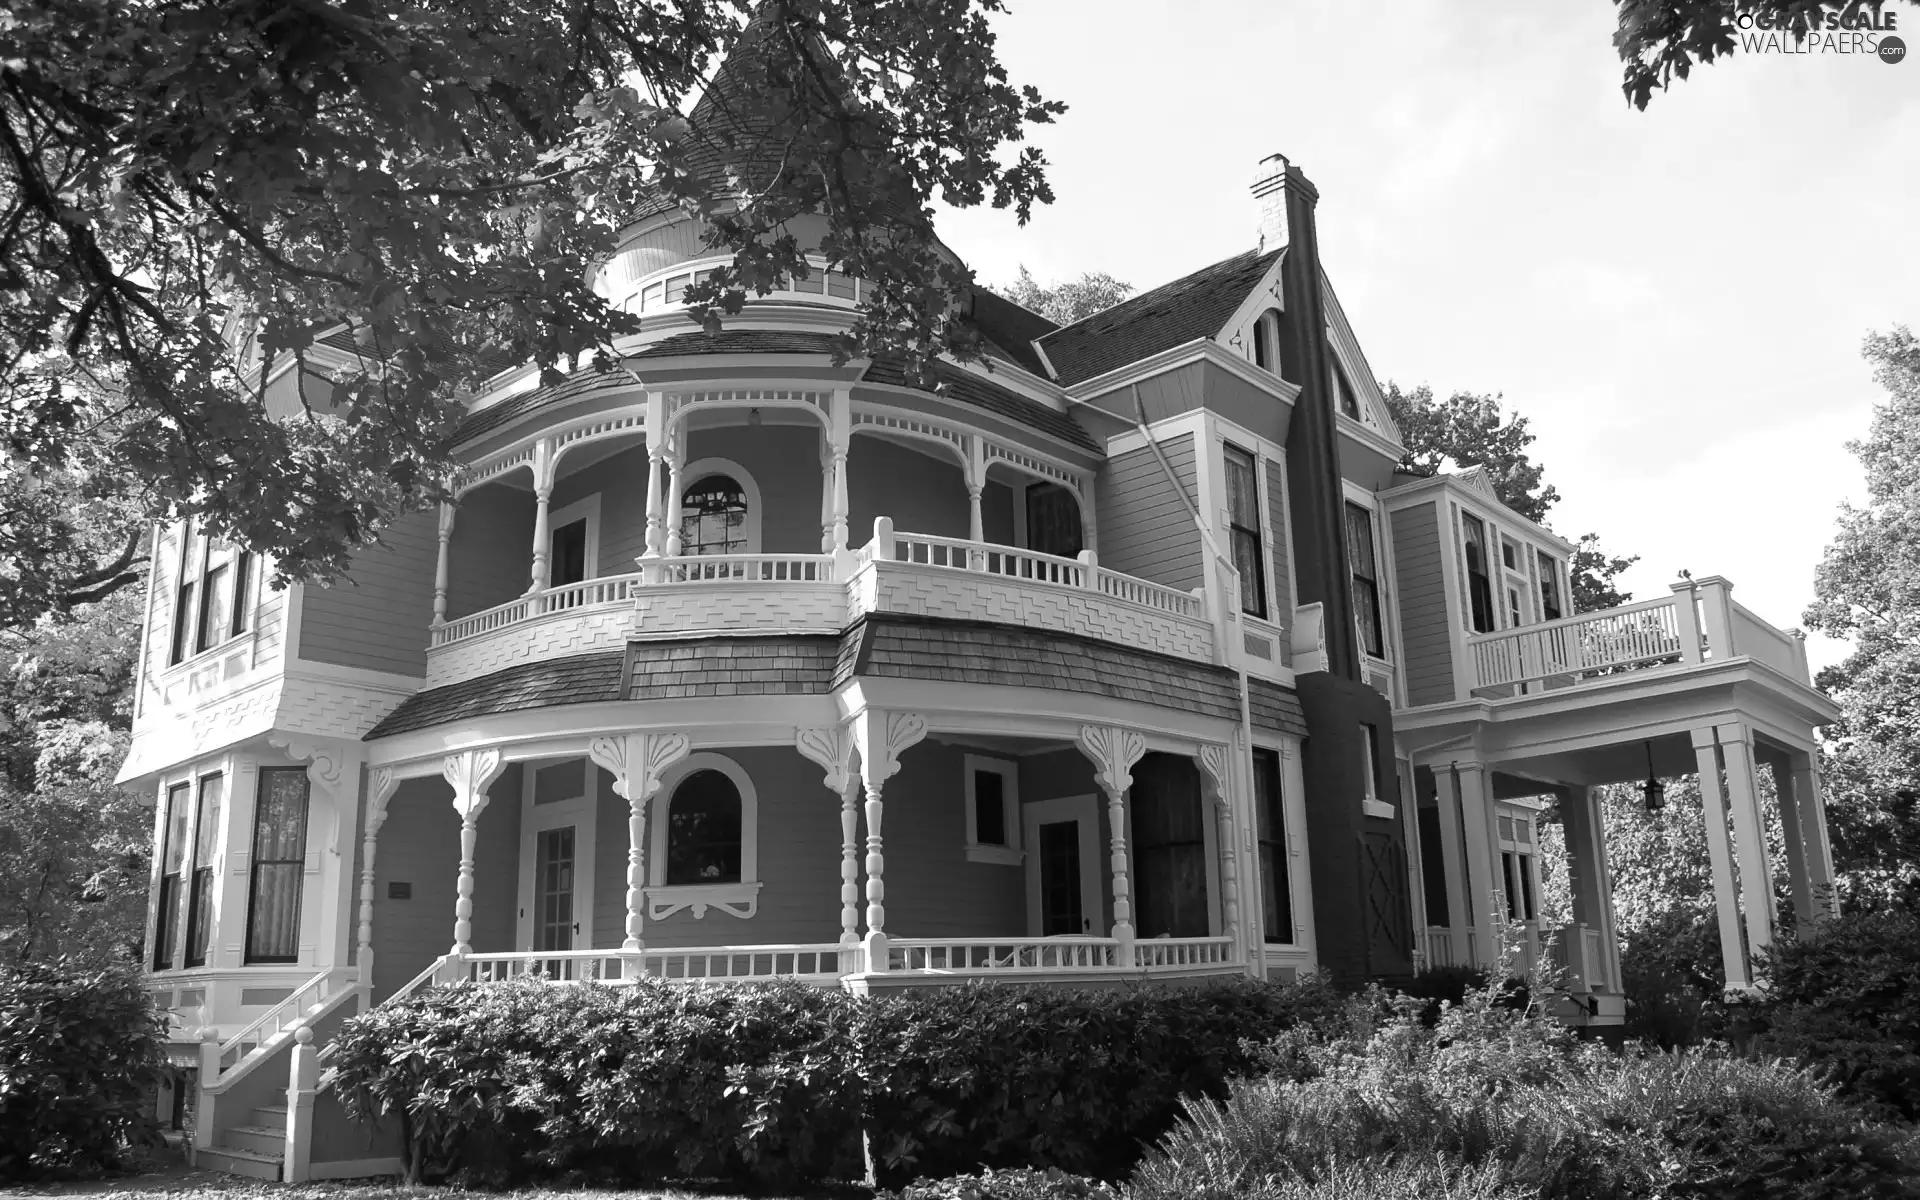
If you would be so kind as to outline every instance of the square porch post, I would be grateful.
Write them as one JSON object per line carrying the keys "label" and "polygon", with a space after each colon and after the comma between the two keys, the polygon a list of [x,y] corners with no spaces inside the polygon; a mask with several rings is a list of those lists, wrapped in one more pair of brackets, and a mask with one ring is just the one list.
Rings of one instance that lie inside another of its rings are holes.
{"label": "square porch post", "polygon": [[1770,756],[1756,764],[1764,766],[1773,778],[1782,822],[1783,846],[1797,923],[1803,928],[1817,921],[1816,901],[1810,882],[1804,833],[1791,770],[1780,757]]}
{"label": "square porch post", "polygon": [[1839,915],[1839,898],[1834,883],[1834,871],[1826,818],[1824,790],[1816,754],[1812,751],[1794,750],[1788,754],[1788,765],[1792,779],[1791,790],[1796,802],[1799,832],[1804,845],[1807,874],[1816,919],[1827,919]]}
{"label": "square porch post", "polygon": [[1710,865],[1712,873],[1726,984],[1729,990],[1746,990],[1751,981],[1740,924],[1740,908],[1729,840],[1726,808],[1721,782],[1719,755],[1713,726],[1691,729],[1690,736],[1695,750]]}
{"label": "square porch post", "polygon": [[1757,954],[1770,947],[1774,939],[1774,912],[1772,876],[1760,809],[1750,729],[1744,723],[1719,724],[1715,731],[1725,766],[1726,791],[1731,810],[1749,955]]}
{"label": "square porch post", "polygon": [[[1598,789],[1589,787],[1563,788],[1562,799],[1573,916],[1576,927],[1594,928],[1600,935],[1607,983],[1611,990],[1619,990],[1618,946],[1611,896],[1611,885],[1605,848],[1605,830]],[[1582,980],[1593,991],[1593,979]],[[1580,952],[1584,961],[1584,946]]]}
{"label": "square porch post", "polygon": [[[1463,911],[1474,930],[1473,960],[1480,966],[1492,966],[1498,959],[1502,948],[1498,943],[1502,924],[1499,917],[1502,884],[1494,866],[1495,828],[1489,774],[1486,764],[1475,761],[1456,761],[1449,765],[1450,782],[1457,797],[1466,874],[1462,890]],[[1443,833],[1448,822],[1443,814]],[[1443,772],[1436,771],[1437,781]]]}

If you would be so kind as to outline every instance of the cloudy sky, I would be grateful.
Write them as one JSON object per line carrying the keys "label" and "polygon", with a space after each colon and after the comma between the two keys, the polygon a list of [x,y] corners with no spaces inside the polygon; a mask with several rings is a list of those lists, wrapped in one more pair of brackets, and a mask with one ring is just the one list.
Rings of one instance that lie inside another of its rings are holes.
{"label": "cloudy sky", "polygon": [[[1778,626],[1797,626],[1839,503],[1863,495],[1861,473],[1843,443],[1864,433],[1878,390],[1858,352],[1866,331],[1920,322],[1920,59],[1752,56],[1714,64],[1636,113],[1621,99],[1608,2],[1495,3],[1425,0],[1371,8],[1274,0],[1008,0],[1014,11],[996,23],[1012,77],[1072,106],[1041,138],[1058,201],[1022,230],[1006,212],[943,213],[941,234],[989,282],[1008,282],[1023,263],[1044,282],[1102,269],[1145,289],[1251,247],[1257,215],[1247,187],[1263,154],[1283,151],[1319,186],[1322,258],[1379,378],[1503,394],[1539,434],[1534,453],[1565,497],[1549,520],[1565,536],[1597,530],[1610,548],[1643,556],[1627,579],[1638,599],[1663,594],[1681,569],[1731,578],[1738,599]],[[1920,11],[1900,6],[1906,41],[1920,46]],[[1813,642],[1816,666],[1842,649]]]}

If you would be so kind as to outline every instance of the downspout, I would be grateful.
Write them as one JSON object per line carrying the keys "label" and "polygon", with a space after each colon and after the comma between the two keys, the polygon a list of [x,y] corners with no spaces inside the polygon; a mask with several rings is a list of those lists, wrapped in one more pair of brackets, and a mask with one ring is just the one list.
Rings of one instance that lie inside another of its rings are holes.
{"label": "downspout", "polygon": [[[1136,384],[1130,386],[1135,409],[1135,428],[1141,434],[1174,491],[1181,499],[1213,560],[1226,569],[1237,584],[1239,573],[1231,560],[1222,554],[1194,499],[1186,492],[1169,460],[1148,427],[1143,402]],[[1249,674],[1243,666],[1234,668],[1238,676],[1241,742],[1244,753],[1239,756],[1246,793],[1251,796],[1253,777]],[[1265,953],[1254,954],[1254,943],[1247,936],[1254,905],[1242,902],[1241,928],[1236,932],[1248,942],[1246,949],[1256,977],[1266,978]],[[1237,874],[1239,880],[1253,881],[1257,872],[1257,855],[1250,846],[1248,854],[1239,855],[1241,870]],[[1226,621],[1218,611],[1215,616],[1217,648],[1223,662],[1230,660],[1225,647]],[[1236,819],[1233,823],[1237,841],[1241,828]],[[1253,891],[1257,900],[1259,889],[1243,887],[1242,891]],[[1087,401],[1071,401],[1082,405]]]}

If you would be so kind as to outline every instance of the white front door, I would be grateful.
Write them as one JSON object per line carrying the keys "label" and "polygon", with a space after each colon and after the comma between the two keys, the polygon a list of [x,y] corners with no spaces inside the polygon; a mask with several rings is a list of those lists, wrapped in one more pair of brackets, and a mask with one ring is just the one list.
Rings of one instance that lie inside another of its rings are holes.
{"label": "white front door", "polygon": [[523,951],[565,951],[591,948],[592,933],[593,862],[597,772],[582,758],[527,764],[523,788],[516,947]]}
{"label": "white front door", "polygon": [[1030,936],[1095,935],[1104,933],[1096,798],[1090,795],[1030,802],[1023,806],[1028,923]]}

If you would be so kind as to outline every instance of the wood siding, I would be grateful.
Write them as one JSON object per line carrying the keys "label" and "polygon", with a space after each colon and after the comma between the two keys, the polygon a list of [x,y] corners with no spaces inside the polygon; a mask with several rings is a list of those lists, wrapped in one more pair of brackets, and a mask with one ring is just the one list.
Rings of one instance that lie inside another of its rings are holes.
{"label": "wood siding", "polygon": [[535,503],[526,474],[515,473],[510,484],[504,481],[482,485],[461,498],[449,550],[448,620],[452,620],[508,602],[525,593],[530,581]]}
{"label": "wood siding", "polygon": [[970,533],[969,499],[961,468],[956,458],[940,454],[932,445],[923,453],[875,435],[856,433],[850,442],[848,464],[849,544],[856,548],[869,542],[875,517],[890,516],[897,531],[965,539]]}
{"label": "wood siding", "polygon": [[1389,513],[1395,565],[1395,578],[1409,705],[1444,703],[1453,699],[1453,664],[1442,561],[1443,545],[1434,503],[1421,503]]}
{"label": "wood siding", "polygon": [[382,542],[355,553],[348,580],[332,587],[308,586],[303,593],[299,654],[302,659],[364,669],[420,676],[425,672],[428,633],[433,613],[433,597],[437,552],[437,510],[407,515],[385,532]]}
{"label": "wood siding", "polygon": [[[1190,589],[1203,582],[1203,546],[1189,510],[1167,478],[1152,449],[1144,446],[1109,458],[1100,476],[1096,491],[1099,506],[1100,562],[1107,568],[1177,588]],[[1163,439],[1160,444],[1189,500],[1197,495],[1193,436],[1180,434]]]}

